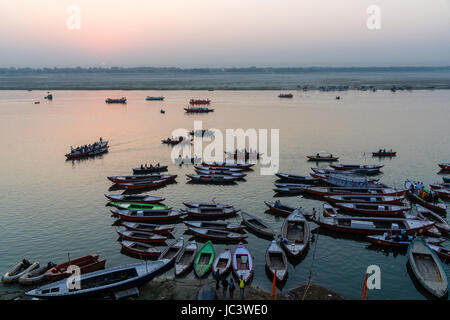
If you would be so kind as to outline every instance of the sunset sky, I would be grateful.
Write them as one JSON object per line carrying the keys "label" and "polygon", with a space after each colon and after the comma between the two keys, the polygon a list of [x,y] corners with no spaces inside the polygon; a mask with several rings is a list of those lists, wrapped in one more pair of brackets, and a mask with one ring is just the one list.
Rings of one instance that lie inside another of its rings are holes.
{"label": "sunset sky", "polygon": [[[276,67],[299,66],[435,66],[450,65],[450,0],[381,0],[375,1],[357,0],[128,0],[0,0],[0,67],[15,67],[136,66],[218,67],[272,66]],[[366,25],[369,15],[366,11],[370,5],[378,5],[381,10],[381,30],[369,30]],[[69,29],[67,25],[70,14],[67,9],[74,5],[80,8],[80,29]]]}

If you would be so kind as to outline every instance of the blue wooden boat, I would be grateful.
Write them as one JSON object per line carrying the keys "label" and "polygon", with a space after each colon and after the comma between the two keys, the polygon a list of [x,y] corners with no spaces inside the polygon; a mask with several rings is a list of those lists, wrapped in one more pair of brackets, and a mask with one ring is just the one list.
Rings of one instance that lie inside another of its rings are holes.
{"label": "blue wooden boat", "polygon": [[164,99],[164,97],[163,96],[155,97],[147,96],[146,99],[148,101],[163,101]]}
{"label": "blue wooden boat", "polygon": [[450,177],[445,176],[441,179],[443,179],[444,183],[450,183]]}

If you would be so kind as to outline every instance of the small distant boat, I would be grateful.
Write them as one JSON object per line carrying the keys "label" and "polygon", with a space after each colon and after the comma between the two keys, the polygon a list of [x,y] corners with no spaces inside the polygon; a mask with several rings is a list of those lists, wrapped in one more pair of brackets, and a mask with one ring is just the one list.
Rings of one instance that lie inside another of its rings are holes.
{"label": "small distant boat", "polygon": [[203,238],[211,240],[224,241],[240,241],[246,238],[247,238],[247,236],[241,234],[219,229],[196,228],[190,227],[189,226],[188,230],[197,236]]}
{"label": "small distant boat", "polygon": [[46,280],[51,282],[63,279],[69,277],[73,273],[66,270],[72,265],[80,267],[80,274],[90,273],[99,270],[104,269],[106,261],[105,259],[100,259],[98,254],[92,254],[79,258],[68,261],[53,267],[46,272],[45,275]]}
{"label": "small distant boat", "polygon": [[199,207],[195,208],[189,208],[184,211],[191,217],[210,218],[224,218],[232,216],[236,214],[240,210],[233,207],[229,208],[213,207]]}
{"label": "small distant boat", "polygon": [[446,274],[440,261],[436,254],[426,243],[419,239],[414,239],[408,247],[407,258],[408,256],[408,261],[415,276],[424,289],[436,297],[441,298],[448,294],[448,282]]}
{"label": "small distant boat", "polygon": [[184,241],[183,237],[180,237],[179,239],[170,244],[167,248],[163,250],[161,254],[158,258],[160,260],[169,260],[170,264],[175,262],[176,259],[179,254],[182,250],[184,246]]}
{"label": "small distant boat", "polygon": [[183,203],[186,207],[193,208],[200,208],[198,207],[207,208],[232,208],[233,206],[228,204],[216,203],[198,202],[183,202]]}
{"label": "small distant boat", "polygon": [[277,96],[280,98],[293,98],[293,94],[291,93],[289,93],[285,94],[287,93],[282,93]]}
{"label": "small distant boat", "polygon": [[255,233],[268,238],[272,239],[275,235],[274,231],[265,223],[260,219],[247,213],[243,212],[241,213],[242,217],[242,221],[247,227],[247,228]]}
{"label": "small distant boat", "polygon": [[242,178],[229,175],[225,175],[211,174],[212,175],[206,174],[186,174],[187,177],[191,180],[196,182],[211,183],[235,183],[237,179],[238,180]]}
{"label": "small distant boat", "polygon": [[165,200],[165,198],[143,194],[128,195],[120,194],[105,194],[105,197],[112,201],[126,203],[124,202],[135,203],[154,204],[159,203]]}
{"label": "small distant boat", "polygon": [[207,113],[212,112],[215,110],[205,107],[187,107],[189,108],[184,108],[185,112],[188,113]]}
{"label": "small distant boat", "polygon": [[48,93],[47,96],[44,97],[44,99],[52,100],[53,98],[52,94]]}
{"label": "small distant boat", "polygon": [[146,174],[150,173],[167,171],[168,166],[162,166],[156,165],[158,166],[151,166],[149,167],[143,166],[139,168],[133,168],[133,174]]}
{"label": "small distant boat", "polygon": [[403,196],[408,191],[405,189],[398,189],[378,187],[316,187],[305,187],[303,190],[307,193],[317,196],[321,196],[344,195],[363,195],[386,196]]}
{"label": "small distant boat", "polygon": [[225,221],[183,221],[184,224],[188,227],[199,228],[216,229],[229,231],[234,232],[239,232],[243,230],[244,226],[227,222]]}
{"label": "small distant boat", "polygon": [[339,157],[335,157],[330,153],[326,151],[321,151],[315,155],[308,155],[307,157],[309,161],[322,161],[331,162],[338,161],[339,159]]}
{"label": "small distant boat", "polygon": [[192,105],[209,105],[211,102],[211,100],[207,99],[190,99],[189,104]]}
{"label": "small distant boat", "polygon": [[236,169],[249,170],[254,164],[247,163],[243,164],[239,163],[230,163],[226,162],[218,163],[214,162],[212,163],[202,162],[202,166],[213,167],[219,169]]}
{"label": "small distant boat", "polygon": [[286,255],[282,249],[274,239],[268,248],[266,252],[265,258],[266,262],[266,268],[269,272],[272,277],[276,272],[276,277],[279,282],[283,282],[286,278],[288,274],[288,264]]}
{"label": "small distant boat", "polygon": [[391,150],[389,151],[379,149],[381,150],[374,152],[372,152],[372,156],[375,157],[392,157],[396,156],[396,153],[398,153]]}
{"label": "small distant boat", "polygon": [[139,242],[146,243],[162,243],[166,241],[167,237],[149,232],[138,231],[130,230],[117,230],[118,235],[122,239]]}
{"label": "small distant boat", "polygon": [[214,247],[211,241],[208,241],[198,250],[194,260],[194,271],[196,275],[200,278],[201,278],[206,275],[211,268],[213,262],[215,258],[215,252]]}
{"label": "small distant boat", "polygon": [[34,104],[40,104],[40,101],[35,101]]}
{"label": "small distant boat", "polygon": [[166,260],[159,260],[155,261],[149,261],[141,263],[124,266],[115,267],[104,270],[80,275],[80,289],[73,289],[67,286],[67,281],[63,280],[47,285],[38,288],[24,293],[28,296],[47,299],[58,298],[71,298],[83,296],[96,296],[111,292],[118,291],[141,286],[152,279],[163,269],[167,266],[170,261]]}
{"label": "small distant boat", "polygon": [[162,179],[160,180],[146,180],[139,182],[122,183],[118,184],[121,188],[129,190],[149,189],[158,187],[168,183],[169,182],[174,180],[170,179]]}
{"label": "small distant boat", "polygon": [[311,168],[314,173],[329,175],[330,174],[343,174],[368,176],[369,175],[376,175],[380,173],[380,169],[371,169],[361,168],[357,169],[341,170],[322,168]]}
{"label": "small distant boat", "polygon": [[390,205],[381,204],[359,203],[351,203],[335,202],[333,205],[343,210],[355,213],[362,214],[378,216],[390,216],[401,215],[405,212],[409,211],[411,208],[406,206]]}
{"label": "small distant boat", "polygon": [[171,145],[175,145],[188,140],[184,137],[181,137],[181,136],[177,138],[168,138],[160,141],[162,141],[162,143]]}
{"label": "small distant boat", "polygon": [[110,211],[114,214],[113,215],[117,217],[123,221],[136,222],[143,222],[165,220],[175,220],[180,218],[185,214],[184,212],[171,210],[165,211],[151,211],[135,210],[137,211],[131,210],[124,210],[114,209]]}
{"label": "small distant boat", "polygon": [[134,241],[125,240],[120,242],[123,250],[130,253],[140,257],[156,257],[160,256],[161,252],[158,248],[152,246],[146,243],[145,243]]}
{"label": "small distant boat", "polygon": [[441,163],[437,165],[442,169],[440,170],[446,171],[450,171],[450,163]]}
{"label": "small distant boat", "polygon": [[33,270],[27,272],[23,274],[23,275],[19,277],[18,282],[19,284],[27,286],[31,285],[35,285],[45,281],[45,273],[50,269],[56,265],[50,261],[48,264],[40,266],[37,268]]}
{"label": "small distant boat", "polygon": [[168,225],[152,224],[147,223],[131,222],[123,222],[120,224],[126,228],[126,229],[141,232],[150,232],[156,234],[168,234],[172,232],[176,228],[172,225]]}
{"label": "small distant boat", "polygon": [[160,112],[161,114],[165,114],[165,110],[161,109]]}
{"label": "small distant boat", "polygon": [[232,258],[232,264],[233,270],[238,279],[243,279],[245,283],[249,282],[253,275],[254,269],[254,261],[253,257],[247,247],[241,242],[236,248],[233,253]]}
{"label": "small distant boat", "polygon": [[311,184],[316,183],[320,181],[319,179],[300,175],[296,174],[278,173],[274,174],[282,180],[291,181],[292,181],[300,183],[307,183]]}
{"label": "small distant boat", "polygon": [[212,269],[214,276],[218,270],[219,271],[219,275],[222,277],[226,276],[231,269],[232,261],[232,254],[230,250],[231,249],[226,248],[219,254],[218,254],[214,261],[212,265]]}
{"label": "small distant boat", "polygon": [[22,261],[17,264],[9,271],[3,275],[1,279],[3,283],[8,284],[13,283],[18,281],[20,277],[40,267],[38,262],[30,263],[28,260],[24,259]]}
{"label": "small distant boat", "polygon": [[[442,214],[446,213],[447,206],[443,203],[441,199],[438,198],[436,202],[426,201],[428,200],[424,199],[418,195],[415,191],[419,189],[418,188],[417,185],[413,182],[409,180],[405,181],[405,187],[407,190],[407,194],[409,198],[423,206],[431,210]],[[425,189],[420,190],[422,191],[428,195],[430,191]],[[414,188],[415,192],[411,192],[412,188]],[[427,198],[427,196],[424,197]]]}
{"label": "small distant boat", "polygon": [[310,228],[308,223],[303,215],[297,210],[296,210],[288,216],[285,220],[282,226],[281,234],[282,238],[287,239],[287,242],[282,241],[281,246],[292,256],[297,257],[301,255],[305,250],[308,246],[311,235]]}
{"label": "small distant boat", "polygon": [[400,204],[404,200],[404,196],[393,196],[359,195],[333,195],[331,196],[323,196],[324,200],[329,202],[352,203],[375,204]]}
{"label": "small distant boat", "polygon": [[211,170],[217,170],[226,171],[232,173],[239,173],[245,170],[242,168],[227,167],[221,166],[197,166],[197,165],[193,167],[197,170],[204,170],[202,171]]}
{"label": "small distant boat", "polygon": [[126,104],[127,99],[124,97],[120,98],[108,98],[104,101],[109,104],[112,103]]}
{"label": "small distant boat", "polygon": [[151,96],[147,96],[146,99],[148,101],[163,101],[164,99],[164,97],[162,96],[155,97]]}
{"label": "small distant boat", "polygon": [[249,152],[245,150],[246,151],[241,151],[229,152],[225,151],[226,156],[233,159],[244,160],[248,161],[249,160],[253,160],[260,159],[260,158],[262,155],[262,153],[256,152]]}
{"label": "small distant boat", "polygon": [[175,276],[178,276],[188,271],[193,266],[194,260],[198,250],[197,243],[195,240],[191,241],[185,245],[177,257],[175,261],[175,269],[174,267]]}

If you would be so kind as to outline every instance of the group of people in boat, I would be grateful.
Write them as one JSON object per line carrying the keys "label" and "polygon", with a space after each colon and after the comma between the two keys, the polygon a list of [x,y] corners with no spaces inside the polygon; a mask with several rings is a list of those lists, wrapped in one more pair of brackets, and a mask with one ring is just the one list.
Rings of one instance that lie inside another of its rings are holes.
{"label": "group of people in boat", "polygon": [[391,148],[388,152],[386,149],[380,149],[379,148],[378,153],[392,153],[393,152]]}
{"label": "group of people in boat", "polygon": [[432,203],[437,203],[439,200],[439,196],[432,190],[429,191],[425,190],[425,185],[421,182],[415,182],[417,183],[412,183],[410,187],[410,191],[411,193],[416,195],[425,201]]}
{"label": "group of people in boat", "polygon": [[408,242],[413,240],[414,237],[407,235],[406,231],[403,228],[401,231],[401,234],[397,234],[393,235],[392,232],[386,233],[384,233],[384,236],[385,240],[392,240],[397,242],[406,241]]}
{"label": "group of people in boat", "polygon": [[102,146],[103,142],[103,141],[102,137],[100,137],[98,142],[94,142],[93,144],[83,145],[85,146],[79,146],[76,148],[70,147],[71,149],[71,153],[83,153],[90,152],[97,149]]}
{"label": "group of people in boat", "polygon": [[141,164],[140,168],[143,169],[159,168],[160,167],[160,163],[157,163],[157,165],[153,166],[151,163],[149,167],[147,164],[147,162],[145,165]]}

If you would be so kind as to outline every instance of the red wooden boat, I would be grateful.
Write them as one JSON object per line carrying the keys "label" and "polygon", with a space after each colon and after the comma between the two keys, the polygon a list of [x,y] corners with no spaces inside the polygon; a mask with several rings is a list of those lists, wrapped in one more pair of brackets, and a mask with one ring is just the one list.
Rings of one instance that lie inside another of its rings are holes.
{"label": "red wooden boat", "polygon": [[361,188],[355,187],[307,187],[303,188],[303,191],[313,195],[320,196],[343,195],[365,195],[388,196],[402,196],[406,194],[407,189],[398,189],[378,187]]}
{"label": "red wooden boat", "polygon": [[117,230],[117,232],[120,238],[127,240],[140,242],[147,243],[162,243],[166,241],[167,237],[149,232],[138,231],[130,230]]}
{"label": "red wooden boat", "polygon": [[210,108],[204,107],[187,107],[189,108],[184,108],[185,112],[188,113],[207,113],[212,112],[215,110]]}
{"label": "red wooden boat", "polygon": [[441,198],[443,198],[450,199],[450,189],[446,189],[443,188],[435,190],[436,194]]}
{"label": "red wooden boat", "polygon": [[[415,238],[411,235],[405,235],[405,237],[398,235],[390,236],[387,234],[382,235],[371,235],[367,236],[367,240],[374,244],[388,247],[401,248],[407,248],[411,242]],[[438,245],[445,241],[445,239],[439,238],[422,237],[420,238],[428,244]]]}
{"label": "red wooden boat", "polygon": [[405,212],[410,210],[410,208],[405,206],[389,205],[374,204],[364,203],[345,203],[337,202],[333,204],[340,209],[351,212],[361,214],[380,216],[388,216],[401,215]]}
{"label": "red wooden boat", "polygon": [[154,180],[138,182],[128,183],[123,183],[117,184],[122,188],[123,188],[127,190],[149,189],[161,186],[171,181],[172,180],[162,179],[160,180]]}
{"label": "red wooden boat", "polygon": [[200,207],[196,208],[189,208],[184,211],[191,217],[210,218],[224,218],[232,216],[239,212],[240,210],[233,207],[229,208],[213,207]]}
{"label": "red wooden boat", "polygon": [[150,232],[156,234],[167,234],[172,233],[175,227],[171,225],[165,225],[153,224],[134,222],[123,222],[120,224],[126,228],[126,229],[131,230],[142,232]]}
{"label": "red wooden boat", "polygon": [[[441,199],[438,198],[436,202],[431,202],[424,199],[417,194],[418,187],[417,186],[414,182],[408,180],[406,181],[405,182],[405,187],[407,190],[407,194],[410,199],[431,210],[439,213],[446,214],[446,212],[447,206],[443,203]],[[425,189],[421,189],[428,194],[430,191]],[[414,192],[413,190],[414,187]]]}
{"label": "red wooden boat", "polygon": [[345,170],[364,169],[380,169],[385,166],[382,164],[372,164],[368,165],[350,164],[332,164],[329,166],[337,170]]}
{"label": "red wooden boat", "polygon": [[72,149],[70,153],[68,153],[65,155],[68,160],[71,159],[78,159],[103,153],[107,151],[108,151],[109,146],[108,145],[108,141],[98,141],[93,144],[90,148],[86,146],[82,147],[79,147],[75,149]]}
{"label": "red wooden boat", "polygon": [[450,183],[441,183],[439,184],[430,184],[431,189],[450,189]]}
{"label": "red wooden boat", "polygon": [[51,282],[63,279],[68,277],[72,275],[72,271],[68,271],[69,266],[73,265],[80,268],[80,274],[83,274],[95,271],[104,269],[106,261],[105,259],[100,259],[98,254],[92,254],[79,258],[68,261],[53,267],[45,273],[45,279]]}
{"label": "red wooden boat", "polygon": [[450,171],[450,163],[442,163],[438,164],[440,168],[444,171]]}
{"label": "red wooden boat", "polygon": [[150,204],[154,204],[159,203],[165,200],[165,198],[143,194],[141,195],[136,195],[114,194],[105,194],[105,197],[114,202],[128,202],[137,203]]}
{"label": "red wooden boat", "polygon": [[233,253],[232,260],[232,265],[234,273],[239,279],[243,279],[245,283],[249,282],[253,275],[254,269],[254,259],[247,247],[241,242],[236,248]]}
{"label": "red wooden boat", "polygon": [[149,257],[157,257],[162,253],[159,249],[148,244],[134,241],[130,241],[126,240],[125,241],[121,241],[121,245],[124,251],[130,252],[131,253],[140,257],[142,256]]}
{"label": "red wooden boat", "polygon": [[237,163],[230,163],[226,162],[218,163],[215,162],[211,163],[202,162],[202,166],[219,168],[220,169],[240,169],[247,170],[251,168],[255,164],[251,164],[247,163],[245,164]]}
{"label": "red wooden boat", "polygon": [[365,195],[335,195],[331,196],[323,196],[324,200],[329,202],[352,203],[358,203],[379,204],[400,204],[404,200],[404,196],[387,196]]}
{"label": "red wooden boat", "polygon": [[108,176],[107,179],[114,183],[121,184],[128,183],[141,182],[148,181],[149,182],[157,180],[165,180],[172,181],[176,179],[177,175],[167,174],[142,174],[142,175],[120,176]]}
{"label": "red wooden boat", "polygon": [[123,221],[136,222],[143,222],[165,220],[175,220],[180,218],[187,213],[179,211],[171,210],[154,210],[150,211],[136,210],[124,210],[114,209],[110,211],[118,218]]}
{"label": "red wooden boat", "polygon": [[407,234],[422,233],[426,232],[429,229],[434,226],[434,222],[411,219],[395,218],[371,217],[337,216],[339,217],[320,217],[317,219],[312,219],[313,222],[326,229],[339,232],[348,233],[368,235],[384,234],[385,232],[395,234],[400,234],[403,229]]}
{"label": "red wooden boat", "polygon": [[247,238],[247,236],[242,234],[232,232],[224,230],[217,229],[199,228],[193,228],[191,227],[187,229],[197,236],[203,238],[211,240],[226,241],[240,241],[246,238]]}
{"label": "red wooden boat", "polygon": [[206,207],[217,208],[231,208],[234,206],[227,204],[215,203],[197,202],[183,202],[183,203],[186,207],[193,208],[197,208],[201,207],[208,208]]}

